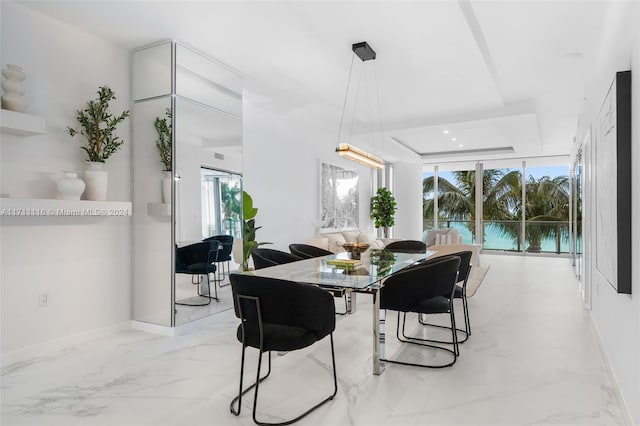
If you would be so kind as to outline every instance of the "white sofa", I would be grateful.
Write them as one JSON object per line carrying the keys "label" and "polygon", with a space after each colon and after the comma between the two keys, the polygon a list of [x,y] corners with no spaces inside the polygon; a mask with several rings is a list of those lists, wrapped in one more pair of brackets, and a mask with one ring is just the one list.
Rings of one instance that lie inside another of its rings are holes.
{"label": "white sofa", "polygon": [[330,251],[336,253],[345,251],[341,244],[349,242],[368,243],[370,249],[383,249],[387,241],[385,240],[376,238],[373,234],[359,230],[346,230],[337,232],[325,233],[320,234],[320,236],[309,241],[310,244]]}
{"label": "white sofa", "polygon": [[437,257],[468,250],[472,252],[471,264],[475,266],[480,266],[479,249],[481,245],[473,244],[465,244],[457,229],[448,228],[446,229],[433,229],[426,232],[425,241],[428,250],[437,251]]}

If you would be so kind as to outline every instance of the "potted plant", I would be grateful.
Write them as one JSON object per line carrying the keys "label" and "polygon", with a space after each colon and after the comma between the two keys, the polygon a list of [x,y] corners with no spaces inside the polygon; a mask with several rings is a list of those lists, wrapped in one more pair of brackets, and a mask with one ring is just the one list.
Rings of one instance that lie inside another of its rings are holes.
{"label": "potted plant", "polygon": [[156,141],[156,147],[160,156],[160,160],[163,165],[162,192],[162,197],[163,203],[171,203],[172,169],[172,110],[168,107],[165,111],[165,118],[156,117],[154,121],[154,126],[158,134],[158,138]]}
{"label": "potted plant", "polygon": [[253,207],[253,201],[250,195],[245,191],[243,191],[243,220],[244,224],[243,231],[243,260],[242,267],[244,271],[248,270],[248,261],[251,254],[254,249],[262,245],[271,244],[267,242],[255,242],[256,231],[262,227],[255,227],[255,218],[259,209]]}
{"label": "potted plant", "polygon": [[394,214],[397,209],[395,199],[392,193],[386,188],[378,188],[376,195],[372,198],[371,205],[371,213],[370,218],[374,220],[374,224],[375,228],[383,228],[384,238],[388,238],[389,227],[393,226],[395,222]]}
{"label": "potted plant", "polygon": [[86,152],[88,159],[88,167],[85,172],[86,196],[88,200],[105,200],[107,189],[107,175],[103,168],[104,162],[121,148],[124,141],[115,134],[116,127],[130,115],[128,109],[115,116],[109,110],[109,102],[116,99],[115,94],[108,86],[99,86],[97,99],[88,101],[85,108],[76,112],[76,117],[80,125],[79,129],[67,127],[68,134],[73,137],[78,134],[84,137],[86,143],[81,148]]}

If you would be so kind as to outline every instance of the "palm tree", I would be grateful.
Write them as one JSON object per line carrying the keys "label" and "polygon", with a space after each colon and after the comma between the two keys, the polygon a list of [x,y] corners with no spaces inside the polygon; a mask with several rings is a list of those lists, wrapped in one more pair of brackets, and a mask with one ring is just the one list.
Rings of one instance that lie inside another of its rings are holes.
{"label": "palm tree", "polygon": [[[569,220],[569,209],[570,189],[568,176],[559,176],[552,178],[544,176],[537,180],[533,176],[529,176],[526,187],[525,204],[525,216],[528,221],[556,222]],[[525,237],[529,244],[527,251],[539,252],[541,248],[541,241],[546,238],[558,237],[564,234],[568,234],[568,228],[561,228],[556,225],[547,223],[537,224],[529,223],[525,229]]]}
{"label": "palm tree", "polygon": [[[520,248],[522,211],[521,194],[521,174],[518,170],[498,169],[492,169],[483,171],[483,220],[490,222],[489,226],[503,235],[512,237]],[[545,176],[537,180],[530,175],[525,188],[525,216],[528,221],[551,222],[568,221],[569,203],[569,179],[566,175],[552,178]],[[458,171],[453,173],[456,185],[440,177],[438,181],[438,200],[440,219],[466,221],[465,225],[473,234],[475,230],[475,171]],[[525,227],[525,238],[529,245],[527,251],[535,252],[540,251],[542,240],[566,234],[568,230],[549,223],[529,224]],[[433,218],[434,201],[433,197],[434,177],[429,177],[423,180],[423,215],[425,219]]]}
{"label": "palm tree", "polygon": [[[483,171],[483,219],[494,221],[509,221],[514,219],[521,196],[520,172],[506,169],[491,169]],[[438,178],[438,194],[439,218],[451,220],[465,221],[465,225],[475,236],[475,171],[453,171],[455,184],[443,178]],[[434,188],[434,176],[423,179],[423,218],[428,219],[433,218],[434,204],[433,192]],[[491,225],[502,227],[511,227],[508,222],[502,222]]]}

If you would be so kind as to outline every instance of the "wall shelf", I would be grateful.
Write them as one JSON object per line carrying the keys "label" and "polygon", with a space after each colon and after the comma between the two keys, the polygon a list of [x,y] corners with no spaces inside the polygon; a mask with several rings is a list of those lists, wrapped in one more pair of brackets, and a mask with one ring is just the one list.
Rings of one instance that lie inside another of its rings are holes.
{"label": "wall shelf", "polygon": [[46,130],[46,122],[44,118],[37,116],[1,109],[0,112],[0,130],[2,133],[22,136],[32,136],[45,134]]}
{"label": "wall shelf", "polygon": [[11,216],[16,217],[28,217],[37,216],[41,217],[50,216],[75,216],[98,217],[120,217],[131,216],[132,212],[132,202],[106,201],[69,200],[49,199],[6,198],[0,198],[0,216],[5,217]]}

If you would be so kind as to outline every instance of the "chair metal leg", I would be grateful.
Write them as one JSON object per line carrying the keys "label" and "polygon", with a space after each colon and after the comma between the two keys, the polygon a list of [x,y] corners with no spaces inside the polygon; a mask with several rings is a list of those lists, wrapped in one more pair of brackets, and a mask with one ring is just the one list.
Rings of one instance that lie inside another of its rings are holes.
{"label": "chair metal leg", "polygon": [[[464,337],[462,340],[458,340],[459,344],[466,342],[471,334],[471,330],[468,311],[468,307],[466,297],[461,298],[462,302],[465,324],[465,329],[456,328],[456,331],[462,333]],[[450,327],[425,322],[422,318],[422,316],[420,313],[418,320],[421,325],[440,328],[448,328]],[[452,341],[432,340],[428,340],[435,343],[452,344]]]}
{"label": "chair metal leg", "polygon": [[[449,367],[455,364],[459,353],[457,341],[457,337],[454,339],[453,350],[436,345],[433,345],[420,342],[432,342],[432,340],[419,338],[410,336],[406,336],[405,331],[406,317],[406,313],[403,313],[402,326],[402,338],[400,335],[400,311],[398,314],[396,336],[400,342],[405,343],[413,344],[445,351],[451,353],[453,356],[453,360],[449,363],[440,365],[420,364],[388,359],[384,359],[384,361],[398,364],[429,368],[442,368]],[[452,309],[450,315],[451,315],[452,325],[451,324],[452,333],[455,334],[455,321]]]}
{"label": "chair metal leg", "polygon": [[[271,351],[269,351],[269,371],[264,377],[260,378],[260,375],[263,351],[259,351],[258,368],[256,375],[256,382],[242,392],[242,378],[244,371],[244,344],[243,347],[243,354],[241,370],[241,374],[239,395],[232,400],[230,408],[232,414],[239,415],[242,395],[243,395],[253,388],[255,388],[254,392],[253,413],[253,420],[257,425],[274,426],[282,426],[294,423],[301,419],[327,402],[334,399],[338,390],[333,334],[330,334],[332,365],[333,369],[334,389],[332,394],[304,412],[300,415],[293,419],[282,422],[272,423],[259,421],[256,416],[259,387],[259,384],[267,378],[271,371]],[[238,408],[236,411],[233,404],[238,404]]]}
{"label": "chair metal leg", "polygon": [[[232,401],[230,405],[230,409],[231,413],[237,416],[241,413],[241,406],[242,396],[244,395],[256,386],[258,384],[254,383],[244,390],[242,389],[243,383],[244,367],[245,353],[247,345],[243,345],[242,352],[241,364],[240,379],[239,390],[238,394]],[[263,378],[259,378],[259,382],[264,381],[270,375],[271,371],[271,352],[269,352],[268,363],[268,370],[267,374]],[[237,410],[233,407],[237,403]]]}
{"label": "chair metal leg", "polygon": [[[221,267],[217,270],[217,274],[216,283],[217,283],[219,288],[228,287],[232,283],[223,284],[224,281],[228,276],[230,272],[230,265],[229,261],[225,262],[223,262],[219,263]],[[226,273],[225,270],[225,264],[226,262]]]}
{"label": "chair metal leg", "polygon": [[[206,303],[193,304],[180,302],[175,302],[175,305],[188,306],[192,306],[196,307],[201,306],[206,306],[210,304],[212,299],[219,302],[218,294],[217,293],[217,289],[214,284],[214,296],[211,296],[211,283],[208,274],[205,275],[207,281],[207,285],[208,293],[204,294],[200,292],[202,280],[198,275],[198,296],[202,297],[206,297],[208,299]],[[193,282],[193,275],[192,277],[192,284]]]}

